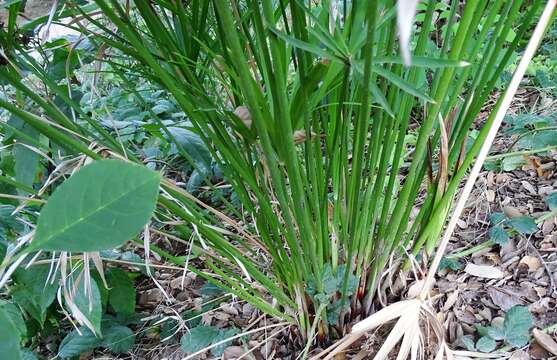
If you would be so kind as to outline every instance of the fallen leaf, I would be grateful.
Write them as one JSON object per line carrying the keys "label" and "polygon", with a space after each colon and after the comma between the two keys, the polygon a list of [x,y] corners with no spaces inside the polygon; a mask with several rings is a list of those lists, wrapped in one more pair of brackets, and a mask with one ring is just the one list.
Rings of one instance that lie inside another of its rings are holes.
{"label": "fallen leaf", "polygon": [[488,287],[487,292],[491,299],[493,303],[503,310],[506,311],[516,305],[522,305],[523,303],[519,296],[510,292],[494,287]]}
{"label": "fallen leaf", "polygon": [[246,106],[239,106],[234,110],[234,114],[242,121],[247,128],[251,128],[252,123],[252,119],[251,114],[249,110]]}
{"label": "fallen leaf", "polygon": [[557,342],[549,335],[537,329],[533,329],[533,335],[537,343],[543,347],[545,349],[554,355],[557,355]]}
{"label": "fallen leaf", "polygon": [[495,198],[495,194],[496,195],[494,191],[490,189],[489,188],[486,192],[486,197],[488,202],[494,202]]}
{"label": "fallen leaf", "polygon": [[523,215],[518,209],[512,206],[508,205],[508,206],[503,207],[503,211],[507,217],[513,219],[511,218],[519,217]]}
{"label": "fallen leaf", "polygon": [[453,292],[448,295],[444,305],[443,306],[443,311],[446,312],[451,309],[458,299],[459,292],[458,288],[457,290]]}
{"label": "fallen leaf", "polygon": [[508,359],[511,360],[530,360],[530,356],[524,351],[522,350],[518,350],[514,352],[513,352],[512,356]]}
{"label": "fallen leaf", "polygon": [[526,181],[522,181],[521,183],[524,188],[532,195],[537,195],[537,191],[535,189],[533,185]]}
{"label": "fallen leaf", "polygon": [[244,355],[246,351],[240,346],[229,346],[224,350],[223,355],[223,359],[226,360],[231,360],[239,358],[243,355]]}
{"label": "fallen leaf", "polygon": [[538,270],[541,266],[541,263],[538,257],[528,255],[523,257],[520,261],[521,264],[525,264],[529,267],[529,271],[534,271]]}
{"label": "fallen leaf", "polygon": [[499,279],[504,277],[504,273],[499,269],[495,267],[487,265],[477,265],[472,263],[468,263],[465,268],[464,271],[470,275],[483,278],[495,279]]}

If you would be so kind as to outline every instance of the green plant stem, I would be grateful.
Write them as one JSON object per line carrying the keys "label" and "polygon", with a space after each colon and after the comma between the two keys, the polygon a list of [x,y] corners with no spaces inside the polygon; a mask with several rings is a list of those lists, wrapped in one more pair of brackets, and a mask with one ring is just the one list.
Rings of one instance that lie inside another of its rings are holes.
{"label": "green plant stem", "polygon": [[497,160],[513,156],[527,155],[532,154],[544,152],[552,150],[557,149],[557,145],[552,145],[544,147],[535,149],[519,151],[511,152],[500,154],[498,154],[487,157],[487,160]]}
{"label": "green plant stem", "polygon": [[446,256],[447,259],[457,259],[471,255],[476,253],[484,249],[489,248],[495,245],[496,244],[492,240],[488,240],[480,244],[456,253],[451,254]]}

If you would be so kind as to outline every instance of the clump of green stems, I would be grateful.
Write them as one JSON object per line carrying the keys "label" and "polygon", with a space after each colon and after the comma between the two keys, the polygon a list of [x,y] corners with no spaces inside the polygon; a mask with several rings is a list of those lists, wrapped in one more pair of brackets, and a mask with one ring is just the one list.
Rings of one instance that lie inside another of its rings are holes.
{"label": "clump of green stems", "polygon": [[[343,1],[255,0],[132,1],[96,0],[85,9],[70,3],[65,12],[86,19],[88,26],[69,25],[84,32],[107,56],[102,59],[139,99],[142,95],[135,91],[129,64],[133,61],[133,71],[169,92],[187,116],[193,130],[204,140],[242,206],[240,211],[224,198],[228,216],[206,206],[169,181],[164,182],[158,212],[162,218],[184,221],[173,229],[200,249],[205,269],[189,268],[270,315],[296,323],[304,336],[312,337],[312,325],[319,323],[319,334],[333,338],[346,332],[352,319],[371,312],[378,280],[393,255],[403,258],[406,250],[414,256],[433,252],[458,187],[477,154],[494,117],[489,116],[474,139],[469,136],[475,120],[488,99],[513,53],[518,49],[544,3],[540,0],[450,1],[441,21],[437,1],[423,1],[413,32],[413,63],[406,68],[400,59],[396,34],[396,2],[392,0]],[[20,98],[30,101],[41,111],[24,111],[20,105],[0,97],[0,105],[70,152],[100,158],[88,147],[93,141],[134,161],[140,161],[129,144],[123,144],[81,110],[68,93],[68,87],[50,80],[42,65],[14,40],[13,26],[0,31],[0,42],[9,64],[0,66],[0,79],[16,88]],[[21,71],[28,71],[46,87],[50,96],[42,97]],[[65,101],[72,111],[64,113],[53,103],[52,94]],[[252,226],[235,226],[233,232],[221,230],[243,218]],[[164,123],[152,114],[161,131],[174,141]],[[337,304],[341,314],[334,320],[325,315]],[[250,114],[240,119],[233,110],[245,106]],[[414,144],[407,144],[407,136],[412,130],[417,136]],[[177,142],[181,154],[190,161],[192,157]],[[180,259],[160,251],[179,264]],[[110,53],[126,56],[125,62]],[[47,125],[45,118],[59,126]]]}

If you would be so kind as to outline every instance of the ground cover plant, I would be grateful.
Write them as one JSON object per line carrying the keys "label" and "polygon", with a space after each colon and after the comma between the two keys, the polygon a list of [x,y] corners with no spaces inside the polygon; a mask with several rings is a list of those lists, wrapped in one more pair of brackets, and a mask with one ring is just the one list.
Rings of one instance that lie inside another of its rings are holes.
{"label": "ground cover plant", "polygon": [[[507,66],[523,49],[546,1],[413,1],[407,7],[391,0],[306,2],[300,1],[134,1],[96,0],[64,2],[47,18],[19,26],[16,17],[24,2],[6,1],[7,20],[0,30],[0,81],[4,91],[0,103],[7,120],[0,123],[4,142],[10,151],[2,153],[1,181],[8,204],[1,209],[8,220],[3,225],[5,249],[0,283],[8,287],[10,300],[0,313],[4,354],[23,355],[19,345],[31,339],[14,302],[36,321],[34,334],[48,332],[47,313],[54,300],[77,327],[61,343],[58,356],[69,357],[98,346],[125,353],[135,336],[128,326],[138,323],[133,307],[121,294],[134,299],[133,278],[117,268],[104,269],[103,258],[130,240],[143,248],[144,263],[135,256],[132,261],[146,276],[152,276],[149,263],[152,252],[290,326],[299,339],[297,352],[307,356],[312,346],[326,346],[350,332],[353,323],[377,311],[375,296],[384,270],[393,266],[405,271],[426,264],[435,250],[455,195],[487,136],[501,102],[497,102],[479,129],[474,122],[496,88],[505,88]],[[191,354],[209,345],[217,356],[228,338],[240,336],[235,328],[226,330],[197,326],[181,340],[183,349]],[[28,34],[41,22],[48,24],[70,18],[65,24],[81,36],[42,43]],[[534,232],[529,219],[494,217],[492,241],[500,244],[509,231]],[[543,133],[529,127],[547,128],[553,125],[517,119],[513,130],[525,135],[517,143],[525,149]],[[176,254],[151,243],[155,235],[183,245]],[[487,348],[498,340],[511,341],[496,334],[471,346]],[[38,296],[25,290],[31,284],[49,289]]]}

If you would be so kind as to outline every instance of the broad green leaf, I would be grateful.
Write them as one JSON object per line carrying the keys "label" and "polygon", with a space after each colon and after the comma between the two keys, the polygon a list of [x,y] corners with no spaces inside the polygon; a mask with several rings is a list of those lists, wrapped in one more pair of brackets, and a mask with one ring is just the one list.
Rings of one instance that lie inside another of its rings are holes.
{"label": "broad green leaf", "polygon": [[58,81],[59,80],[64,79],[72,74],[74,70],[80,66],[78,55],[78,51],[75,49],[70,49],[69,43],[64,38],[65,46],[57,47],[52,51],[52,59],[48,64],[46,70],[50,79]]}
{"label": "broad green leaf", "polygon": [[557,209],[557,192],[554,192],[552,193],[546,197],[545,201],[551,211]]}
{"label": "broad green leaf", "polygon": [[496,348],[496,344],[495,340],[488,336],[483,336],[477,341],[476,345],[476,349],[482,352],[487,352],[487,353],[491,352]]}
{"label": "broad green leaf", "polygon": [[125,326],[121,325],[114,325],[103,329],[103,334],[102,345],[108,348],[115,353],[125,353],[130,350],[133,346],[135,342],[135,335],[133,331],[129,328]]}
{"label": "broad green leaf", "polygon": [[499,245],[504,245],[508,242],[509,238],[509,236],[507,232],[502,226],[498,225],[493,227],[489,230],[490,238],[493,242]]}
{"label": "broad green leaf", "polygon": [[22,348],[21,350],[21,354],[22,360],[38,360],[38,358],[36,354],[30,349],[26,348]]}
{"label": "broad green leaf", "polygon": [[9,237],[18,233],[24,229],[22,223],[17,220],[16,216],[12,215],[15,209],[15,207],[11,205],[0,205],[0,240],[8,240]]}
{"label": "broad green leaf", "polygon": [[116,160],[103,160],[84,167],[58,187],[41,211],[34,240],[31,246],[33,250],[38,249],[58,251],[88,252],[114,248],[135,236],[149,219],[154,211],[159,190],[160,174],[138,165]]}
{"label": "broad green leaf", "polygon": [[[227,328],[225,329],[221,329],[218,334],[213,340],[213,344],[225,340],[238,334],[239,330],[235,328]],[[229,341],[228,341],[218,345],[211,349],[211,354],[218,357],[222,356],[223,352],[224,352],[225,348],[229,346],[231,342]]]}
{"label": "broad green leaf", "polygon": [[487,328],[487,335],[495,340],[504,340],[505,338],[505,330],[501,328],[493,326],[491,326]]}
{"label": "broad green leaf", "polygon": [[14,273],[13,277],[15,284],[11,294],[12,298],[30,315],[42,326],[46,318],[46,313],[48,308],[54,301],[58,287],[58,281],[57,274],[53,274],[49,280],[48,277],[50,266],[46,265],[34,265],[27,269],[19,269]]}
{"label": "broad green leaf", "polygon": [[529,339],[529,330],[533,323],[533,318],[527,307],[519,306],[515,306],[509,309],[505,315],[504,323],[505,335],[505,341],[509,344],[515,347],[520,347],[526,344]]}
{"label": "broad green leaf", "polygon": [[171,102],[163,99],[163,100],[158,101],[156,105],[151,109],[156,115],[159,115],[166,112],[170,112],[175,110],[176,109],[175,105]]}
{"label": "broad green leaf", "polygon": [[448,268],[454,271],[455,271],[459,270],[463,268],[463,265],[457,260],[451,258],[443,257],[441,260],[439,267],[439,270],[444,270],[442,269]]}
{"label": "broad green leaf", "polygon": [[523,346],[527,344],[529,340],[529,335],[527,334],[511,334],[506,338],[506,342],[514,347],[518,348]]}
{"label": "broad green leaf", "polygon": [[507,223],[508,225],[518,232],[524,234],[530,234],[535,233],[538,229],[537,225],[533,219],[527,216],[520,216],[510,219]]}
{"label": "broad green leaf", "polygon": [[27,329],[26,324],[18,307],[13,303],[8,302],[0,299],[0,311],[4,311],[14,326],[18,333],[20,337],[25,337],[27,334]]}
{"label": "broad green leaf", "polygon": [[[347,280],[346,289],[347,296],[349,296],[355,293],[358,288],[359,283],[359,279],[353,274],[349,272]],[[342,264],[337,268],[336,277],[336,281],[338,285],[337,291],[342,292],[344,285],[344,281],[346,268],[346,264]]]}
{"label": "broad green leaf", "polygon": [[107,281],[110,289],[109,292],[109,303],[118,315],[122,315],[126,317],[131,315],[135,312],[136,294],[133,283],[130,279],[125,271],[117,268],[113,268],[108,271],[107,276]]}
{"label": "broad green leaf", "polygon": [[108,304],[109,294],[109,290],[105,285],[103,280],[100,274],[97,270],[91,270],[90,272],[91,276],[97,284],[99,286],[97,286],[99,290],[101,302],[103,309],[107,309],[106,308]]}
{"label": "broad green leaf", "polygon": [[474,351],[475,349],[474,341],[471,335],[466,335],[462,337],[460,339],[463,346],[469,351]]}
{"label": "broad green leaf", "polygon": [[[39,132],[16,115],[12,115],[8,121],[8,125],[19,131],[24,135],[18,136],[18,134],[14,134],[13,137],[15,141],[13,148],[13,152],[15,163],[15,180],[20,183],[30,187],[32,187],[36,176],[40,158],[38,154],[23,144],[32,145],[31,140],[39,140]],[[25,194],[25,191],[18,189],[18,192]],[[29,138],[22,138],[25,134]]]}
{"label": "broad green leaf", "polygon": [[526,164],[526,161],[523,156],[519,155],[515,156],[508,156],[503,159],[501,164],[502,170],[507,171],[511,171]]}
{"label": "broad green leaf", "polygon": [[[192,159],[202,175],[208,175],[211,170],[212,158],[210,152],[200,136],[189,130],[179,127],[168,127],[168,130],[174,138],[174,139],[187,153]],[[178,152],[175,144],[172,144],[170,153],[174,154]]]}
{"label": "broad green leaf", "polygon": [[87,290],[84,285],[84,280],[82,279],[78,286],[73,300],[76,306],[92,325],[92,329],[97,335],[101,335],[102,306],[100,294],[98,287],[95,281],[91,278],[91,292],[85,290]]}
{"label": "broad green leaf", "polygon": [[213,326],[197,326],[197,327],[190,329],[191,330],[181,337],[181,347],[184,352],[189,353],[193,353],[202,349],[213,343],[213,341],[219,334],[220,330]]}
{"label": "broad green leaf", "polygon": [[490,215],[490,220],[491,224],[496,225],[498,225],[507,219],[506,215],[502,212],[495,212]]}
{"label": "broad green leaf", "polygon": [[333,275],[331,266],[330,264],[326,264],[323,269],[321,276],[321,278],[323,285],[323,290],[328,298],[336,293],[339,289],[338,283],[338,278]]}
{"label": "broad green leaf", "polygon": [[3,308],[0,308],[0,359],[18,360],[22,359],[19,345],[20,339],[20,334],[16,327],[13,323],[11,318]]}
{"label": "broad green leaf", "polygon": [[83,326],[79,329],[81,333],[81,336],[76,329],[72,330],[62,341],[59,346],[58,355],[61,358],[68,358],[76,356],[100,346],[102,342],[101,339],[97,338],[92,331],[87,328]]}

